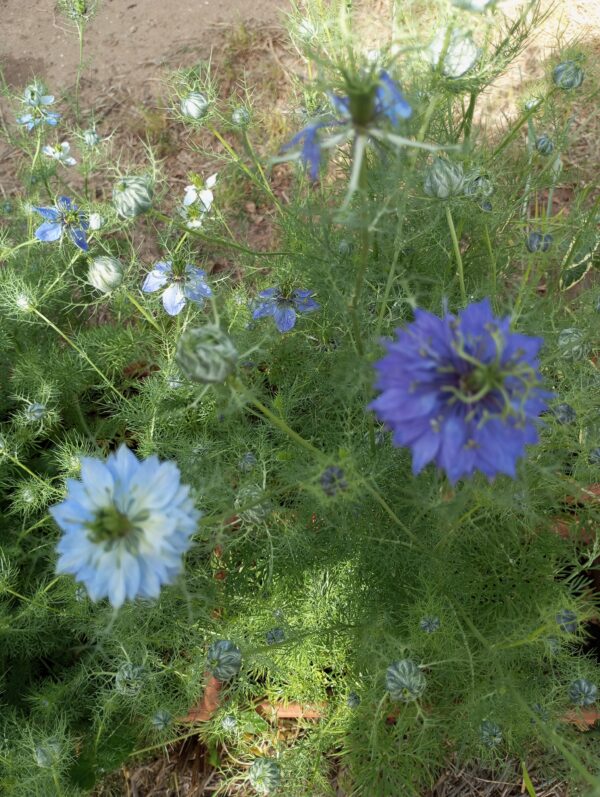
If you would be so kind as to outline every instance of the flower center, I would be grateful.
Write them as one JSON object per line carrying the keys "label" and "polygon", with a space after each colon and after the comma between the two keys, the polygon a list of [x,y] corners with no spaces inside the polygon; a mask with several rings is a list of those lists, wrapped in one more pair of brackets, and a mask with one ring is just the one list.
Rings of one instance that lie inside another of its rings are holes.
{"label": "flower center", "polygon": [[71,227],[76,225],[79,226],[80,222],[79,215],[76,211],[72,210],[68,210],[61,213],[61,221],[64,226]]}
{"label": "flower center", "polygon": [[465,395],[467,401],[481,400],[489,393],[502,386],[504,380],[503,375],[497,363],[495,362],[476,367],[470,372],[460,377],[459,384],[459,391]]}
{"label": "flower center", "polygon": [[90,533],[89,535],[91,540],[96,543],[119,540],[129,536],[134,531],[136,527],[134,523],[126,514],[122,512],[113,504],[99,510],[96,515],[93,521],[87,524]]}

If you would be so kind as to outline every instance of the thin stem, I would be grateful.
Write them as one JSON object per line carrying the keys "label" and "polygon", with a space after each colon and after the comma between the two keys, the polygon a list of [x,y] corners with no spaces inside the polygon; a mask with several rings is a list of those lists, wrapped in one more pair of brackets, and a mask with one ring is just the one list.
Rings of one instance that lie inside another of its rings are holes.
{"label": "thin stem", "polygon": [[79,122],[80,112],[79,98],[80,90],[80,85],[83,68],[83,50],[84,46],[83,25],[82,21],[77,23],[79,45],[79,58],[76,75],[75,90],[75,113],[77,121]]}
{"label": "thin stem", "polygon": [[350,308],[353,330],[357,351],[360,356],[364,356],[364,347],[360,327],[359,313],[358,312],[365,276],[368,266],[370,247],[369,212],[367,191],[368,187],[367,161],[363,154],[360,170],[359,185],[361,204],[361,242],[359,263]]}
{"label": "thin stem", "polygon": [[446,217],[453,244],[457,267],[457,274],[459,281],[462,301],[466,304],[467,298],[464,277],[464,268],[458,240],[450,207],[450,206],[447,202],[445,206]]}
{"label": "thin stem", "polygon": [[494,295],[496,291],[497,277],[497,268],[496,259],[494,254],[491,240],[487,223],[484,228],[485,232],[485,240],[492,267],[492,277],[493,279]]}
{"label": "thin stem", "polygon": [[126,291],[125,294],[129,300],[138,310],[142,315],[161,335],[163,331],[153,317],[137,300],[129,291]]}
{"label": "thin stem", "polygon": [[12,455],[7,451],[3,449],[1,453],[2,457],[6,457],[14,464],[25,472],[31,477],[35,480],[41,483],[45,487],[49,486],[45,480],[32,471],[31,471],[29,467],[24,464],[17,458]]}
{"label": "thin stem", "polygon": [[93,362],[86,353],[75,343],[58,327],[54,323],[35,308],[31,307],[31,311],[33,312],[49,326],[70,346],[85,360],[115,394],[121,399],[129,404],[131,403],[113,384],[108,378]]}
{"label": "thin stem", "polygon": [[463,122],[464,138],[465,142],[469,141],[471,136],[472,126],[475,107],[478,94],[473,90],[470,95],[470,100]]}

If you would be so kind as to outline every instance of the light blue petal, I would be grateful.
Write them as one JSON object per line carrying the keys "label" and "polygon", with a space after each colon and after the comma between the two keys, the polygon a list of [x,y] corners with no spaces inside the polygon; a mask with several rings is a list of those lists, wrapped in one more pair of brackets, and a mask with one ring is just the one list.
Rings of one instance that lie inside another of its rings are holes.
{"label": "light blue petal", "polygon": [[169,265],[168,267],[166,263],[157,263],[151,272],[148,273],[142,286],[142,291],[147,292],[154,292],[165,286],[168,281],[171,270]]}
{"label": "light blue petal", "polygon": [[172,283],[164,292],[162,298],[163,305],[167,313],[172,316],[178,315],[184,307],[186,302],[186,299],[180,283]]}
{"label": "light blue petal", "polygon": [[289,332],[295,326],[296,320],[296,312],[293,307],[286,305],[281,306],[277,306],[273,314],[274,319],[278,330],[282,333]]}
{"label": "light blue petal", "polygon": [[276,304],[274,300],[270,300],[272,301],[263,302],[258,305],[254,310],[252,315],[254,319],[258,319],[269,316],[274,315],[276,308]]}
{"label": "light blue petal", "polygon": [[39,240],[45,242],[53,242],[59,240],[62,235],[63,229],[61,224],[57,222],[45,222],[37,228],[35,232],[35,237]]}

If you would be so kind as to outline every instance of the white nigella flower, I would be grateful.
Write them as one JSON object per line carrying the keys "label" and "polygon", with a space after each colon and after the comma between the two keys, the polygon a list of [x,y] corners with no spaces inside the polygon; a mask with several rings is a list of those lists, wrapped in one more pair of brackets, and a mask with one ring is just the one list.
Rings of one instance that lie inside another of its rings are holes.
{"label": "white nigella flower", "polygon": [[214,200],[214,195],[212,189],[216,184],[218,175],[215,173],[208,178],[203,185],[191,184],[186,186],[183,200],[181,212],[186,220],[186,226],[190,229],[196,229],[201,227],[203,221],[203,217],[210,211]]}
{"label": "white nigella flower", "polygon": [[42,152],[49,157],[56,160],[66,166],[73,166],[78,162],[70,154],[70,144],[65,141],[57,145],[47,145],[42,148]]}
{"label": "white nigella flower", "polygon": [[57,573],[72,573],[78,582],[83,582],[91,599],[95,601],[107,597],[115,609],[135,597],[156,598],[164,584],[172,583],[182,569],[182,556],[189,548],[201,514],[194,506],[189,487],[181,484],[179,468],[172,462],[161,462],[154,455],[141,462],[124,444],[104,461],[87,457],[81,458],[81,480],[67,479],[67,495],[64,501],[50,508],[50,512],[63,533],[57,547],[58,554]]}

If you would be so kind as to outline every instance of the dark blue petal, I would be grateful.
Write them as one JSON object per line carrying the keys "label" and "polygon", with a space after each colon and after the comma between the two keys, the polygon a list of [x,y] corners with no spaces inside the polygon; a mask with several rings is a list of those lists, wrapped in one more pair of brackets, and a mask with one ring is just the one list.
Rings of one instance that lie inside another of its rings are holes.
{"label": "dark blue petal", "polygon": [[70,228],[69,233],[73,241],[81,250],[86,251],[88,250],[88,243],[87,243],[85,230],[78,228]]}
{"label": "dark blue petal", "polygon": [[295,326],[296,320],[296,313],[293,307],[288,304],[280,304],[276,306],[273,316],[278,330],[282,333],[289,332]]}
{"label": "dark blue petal", "polygon": [[274,300],[259,303],[253,311],[252,317],[255,319],[258,319],[274,315],[277,306]]}
{"label": "dark blue petal", "polygon": [[408,119],[412,114],[412,108],[396,84],[386,71],[382,70],[379,77],[381,83],[377,88],[376,94],[379,106],[377,110],[388,118],[394,125],[398,123],[400,119]]}
{"label": "dark blue petal", "polygon": [[38,213],[45,219],[49,221],[57,221],[59,217],[59,213],[56,208],[34,207],[34,210]]}

